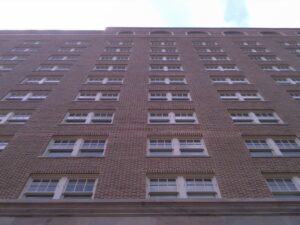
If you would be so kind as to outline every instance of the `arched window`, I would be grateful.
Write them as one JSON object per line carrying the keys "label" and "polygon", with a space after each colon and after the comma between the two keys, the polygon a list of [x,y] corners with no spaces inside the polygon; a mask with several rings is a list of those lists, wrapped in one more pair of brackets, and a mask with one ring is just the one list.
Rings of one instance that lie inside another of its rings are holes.
{"label": "arched window", "polygon": [[209,33],[202,31],[188,31],[187,34],[188,35],[203,36],[208,36],[209,34]]}
{"label": "arched window", "polygon": [[156,31],[152,31],[151,30],[150,35],[172,35],[172,32],[162,30],[158,30]]}
{"label": "arched window", "polygon": [[236,36],[241,35],[246,35],[242,32],[238,31],[224,31],[223,34],[226,35],[238,35]]}
{"label": "arched window", "polygon": [[263,35],[281,35],[277,32],[271,31],[261,31],[260,34]]}
{"label": "arched window", "polygon": [[134,32],[132,31],[122,31],[118,32],[118,35],[134,35]]}

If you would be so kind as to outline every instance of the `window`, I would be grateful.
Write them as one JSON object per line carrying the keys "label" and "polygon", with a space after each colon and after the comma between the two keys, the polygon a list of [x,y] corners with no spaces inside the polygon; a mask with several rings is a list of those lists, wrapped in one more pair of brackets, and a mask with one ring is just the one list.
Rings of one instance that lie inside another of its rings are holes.
{"label": "window", "polygon": [[286,41],[284,42],[279,42],[281,45],[286,46],[300,46],[300,42],[296,41]]}
{"label": "window", "polygon": [[28,57],[25,55],[2,55],[4,56],[0,56],[0,60],[3,61],[21,61],[26,59]]}
{"label": "window", "polygon": [[149,178],[147,178],[148,189],[147,197],[150,198],[166,199],[175,198],[215,198],[220,197],[216,180],[215,178],[207,177],[192,177],[188,176],[186,177],[180,176],[176,177],[172,176],[167,177],[156,177],[152,176]]}
{"label": "window", "polygon": [[90,43],[87,41],[73,40],[75,41],[67,41],[66,40],[65,45],[78,46],[87,45]]}
{"label": "window", "polygon": [[246,78],[242,77],[211,77],[213,83],[216,84],[248,84],[250,83]]}
{"label": "window", "polygon": [[263,99],[261,95],[259,93],[251,91],[234,92],[232,91],[221,91],[220,93],[219,91],[220,97],[220,99],[223,100],[241,101],[262,101]]}
{"label": "window", "polygon": [[69,124],[111,124],[113,120],[113,112],[105,111],[102,111],[98,112],[69,112],[66,116],[64,120],[64,123]]}
{"label": "window", "polygon": [[150,65],[150,71],[183,71],[183,69],[181,65]]}
{"label": "window", "polygon": [[174,47],[152,47],[151,50],[151,52],[156,53],[174,53],[178,52],[178,49]]}
{"label": "window", "polygon": [[245,48],[241,48],[242,52],[251,53],[263,53],[270,52],[269,50],[263,47],[249,48],[243,47]]}
{"label": "window", "polygon": [[200,53],[223,53],[224,51],[224,50],[218,47],[209,48],[197,47],[196,46],[195,50]]}
{"label": "window", "polygon": [[263,31],[259,32],[259,33],[264,36],[271,35],[276,35],[276,36],[281,34],[277,33],[279,32],[269,31]]}
{"label": "window", "polygon": [[133,42],[131,41],[113,41],[109,42],[109,45],[114,46],[132,46],[133,44]]}
{"label": "window", "polygon": [[230,115],[234,123],[239,124],[279,124],[283,123],[280,119],[275,113],[271,111],[249,112],[243,111],[239,111],[241,112],[231,112]]}
{"label": "window", "polygon": [[287,50],[291,53],[299,55],[300,53],[300,48],[287,48]]}
{"label": "window", "polygon": [[211,41],[194,41],[192,42],[193,46],[216,46],[219,44],[217,42]]}
{"label": "window", "polygon": [[278,57],[274,55],[258,55],[256,56],[249,56],[250,58],[251,59],[255,61],[280,61],[282,60]]}
{"label": "window", "polygon": [[260,65],[260,68],[264,71],[272,71],[276,72],[289,71],[295,71],[295,69],[288,65]]}
{"label": "window", "polygon": [[72,138],[55,138],[50,141],[50,142],[44,154],[45,157],[72,157],[83,156],[100,157],[104,156],[104,151],[106,147],[106,140],[97,138],[88,139],[78,138],[80,139]]}
{"label": "window", "polygon": [[176,44],[176,42],[172,41],[152,41],[151,44],[153,46],[175,46]]}
{"label": "window", "polygon": [[294,92],[289,92],[289,93],[293,99],[298,100],[300,100],[300,92],[298,92],[292,91]]}
{"label": "window", "polygon": [[199,55],[199,59],[205,61],[230,61],[231,59],[226,55],[217,55],[213,56],[205,55]]}
{"label": "window", "polygon": [[129,55],[102,55],[99,59],[99,60],[104,61],[128,61],[129,59]]}
{"label": "window", "polygon": [[172,35],[173,33],[174,32],[164,31],[152,31],[151,30],[150,35]]}
{"label": "window", "polygon": [[125,65],[116,64],[114,65],[94,65],[96,66],[92,69],[95,71],[125,71],[127,70],[127,66]]}
{"label": "window", "polygon": [[240,42],[236,42],[238,45],[243,46],[259,46],[262,44],[256,41],[242,41]]}
{"label": "window", "polygon": [[14,65],[0,65],[0,72],[10,71],[13,70]]}
{"label": "window", "polygon": [[81,52],[84,48],[80,48],[68,47],[62,47],[58,49],[58,52],[69,53],[77,53]]}
{"label": "window", "polygon": [[58,84],[60,82],[61,78],[62,77],[27,77],[29,78],[25,78],[22,82],[22,84]]}
{"label": "window", "polygon": [[49,175],[46,176],[50,178],[40,178],[38,177],[29,179],[21,195],[21,198],[26,199],[63,199],[61,198],[68,199],[92,199],[95,191],[96,181],[96,178],[77,177],[79,176],[69,177],[57,177],[57,175],[53,176],[53,178]]}
{"label": "window", "polygon": [[286,199],[298,199],[300,196],[300,188],[299,183],[300,178],[298,177],[288,177],[283,178],[267,178],[266,180],[269,188],[275,198]]}
{"label": "window", "polygon": [[122,31],[118,32],[118,35],[134,35],[134,32],[132,31]]}
{"label": "window", "polygon": [[206,149],[204,143],[203,139],[199,138],[165,138],[167,139],[159,138],[151,138],[148,142],[148,148],[147,155],[150,156],[207,156],[208,154]]}
{"label": "window", "polygon": [[119,93],[117,92],[109,91],[97,92],[85,91],[81,91],[76,98],[77,101],[100,101],[104,100],[111,101],[118,101],[119,99]]}
{"label": "window", "polygon": [[152,101],[191,101],[191,98],[189,93],[187,92],[178,92],[180,91],[173,92],[169,92],[155,91],[151,91],[149,94],[149,100]]}
{"label": "window", "polygon": [[148,123],[155,124],[169,124],[167,123],[174,124],[192,124],[197,123],[196,113],[189,111],[173,112],[157,111],[158,112],[153,111],[148,113]]}
{"label": "window", "polygon": [[16,47],[17,48],[13,48],[12,51],[13,52],[37,52],[38,49],[36,48],[30,48]]}
{"label": "window", "polygon": [[227,36],[241,36],[246,34],[244,32],[234,31],[224,31],[223,34]]}
{"label": "window", "polygon": [[239,71],[239,68],[237,66],[233,65],[205,65],[205,69],[208,71]]}
{"label": "window", "polygon": [[206,36],[211,35],[207,32],[201,31],[190,31],[186,32],[187,35],[196,36]]}
{"label": "window", "polygon": [[38,71],[45,71],[49,72],[52,71],[50,72],[59,71],[69,71],[70,69],[70,65],[41,65],[35,70]]}
{"label": "window", "polygon": [[0,137],[0,152],[4,150],[7,146],[9,142],[7,142],[9,141],[4,138]]}
{"label": "window", "polygon": [[151,84],[176,84],[174,85],[183,84],[187,84],[187,83],[184,77],[169,77],[171,78],[167,77],[150,77],[149,82]]}
{"label": "window", "polygon": [[43,42],[39,40],[26,40],[28,41],[24,41],[23,44],[24,45],[39,45]]}
{"label": "window", "polygon": [[31,113],[27,112],[0,112],[0,124],[23,124],[27,122],[30,118],[31,117]]}
{"label": "window", "polygon": [[17,92],[11,92],[6,95],[3,100],[10,101],[28,101],[43,100],[47,98],[48,94],[44,92],[23,92],[19,91]]}
{"label": "window", "polygon": [[79,56],[77,55],[53,55],[49,57],[48,60],[53,61],[68,61],[77,60]]}
{"label": "window", "polygon": [[108,78],[106,77],[89,77],[86,82],[86,84],[101,84],[114,85],[118,85],[123,84],[123,78],[119,77],[112,77]]}
{"label": "window", "polygon": [[246,139],[245,142],[246,146],[249,150],[252,157],[258,157],[273,156],[273,153],[271,148],[268,144],[266,140],[262,139]]}
{"label": "window", "polygon": [[131,52],[131,48],[127,47],[129,48],[125,47],[106,47],[105,50],[105,52],[110,52],[119,53],[117,52],[127,53]]}
{"label": "window", "polygon": [[180,59],[179,55],[151,55],[150,58],[150,60],[157,61],[180,61]]}
{"label": "window", "polygon": [[295,85],[300,84],[300,77],[273,77],[273,78],[277,84],[284,85]]}

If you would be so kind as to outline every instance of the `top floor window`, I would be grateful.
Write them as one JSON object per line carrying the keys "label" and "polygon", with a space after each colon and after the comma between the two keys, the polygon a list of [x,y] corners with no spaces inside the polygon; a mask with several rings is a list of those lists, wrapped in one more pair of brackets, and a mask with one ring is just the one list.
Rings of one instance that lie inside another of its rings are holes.
{"label": "top floor window", "polygon": [[173,35],[173,32],[160,30],[156,30],[158,31],[152,31],[151,30],[150,35]]}
{"label": "top floor window", "polygon": [[187,31],[186,34],[192,36],[206,36],[211,35],[207,32],[202,31],[198,31],[194,30],[196,31]]}
{"label": "top floor window", "polygon": [[246,34],[244,32],[236,31],[224,31],[223,34],[227,36],[241,36]]}

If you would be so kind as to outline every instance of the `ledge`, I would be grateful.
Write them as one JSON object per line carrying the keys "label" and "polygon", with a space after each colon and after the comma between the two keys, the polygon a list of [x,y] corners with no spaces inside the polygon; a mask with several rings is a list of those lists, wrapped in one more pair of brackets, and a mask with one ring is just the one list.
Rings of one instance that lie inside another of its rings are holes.
{"label": "ledge", "polygon": [[153,201],[147,200],[143,201],[133,200],[114,200],[108,201],[94,200],[88,201],[84,200],[72,201],[59,200],[49,201],[48,200],[42,201],[8,200],[0,200],[0,216],[13,216],[17,217],[32,216],[77,216],[75,217],[84,216],[152,216],[156,215],[161,216],[197,216],[220,215],[300,215],[300,201],[282,201],[267,199],[265,200],[215,200],[193,201],[188,200],[170,201]]}

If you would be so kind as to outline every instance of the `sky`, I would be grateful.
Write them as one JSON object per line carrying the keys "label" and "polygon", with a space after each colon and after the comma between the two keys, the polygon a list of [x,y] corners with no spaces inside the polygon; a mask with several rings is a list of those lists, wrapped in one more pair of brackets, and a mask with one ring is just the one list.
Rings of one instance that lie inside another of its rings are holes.
{"label": "sky", "polygon": [[198,27],[300,27],[300,0],[0,0],[0,30],[29,29],[46,29],[83,30],[102,30],[108,27]]}

